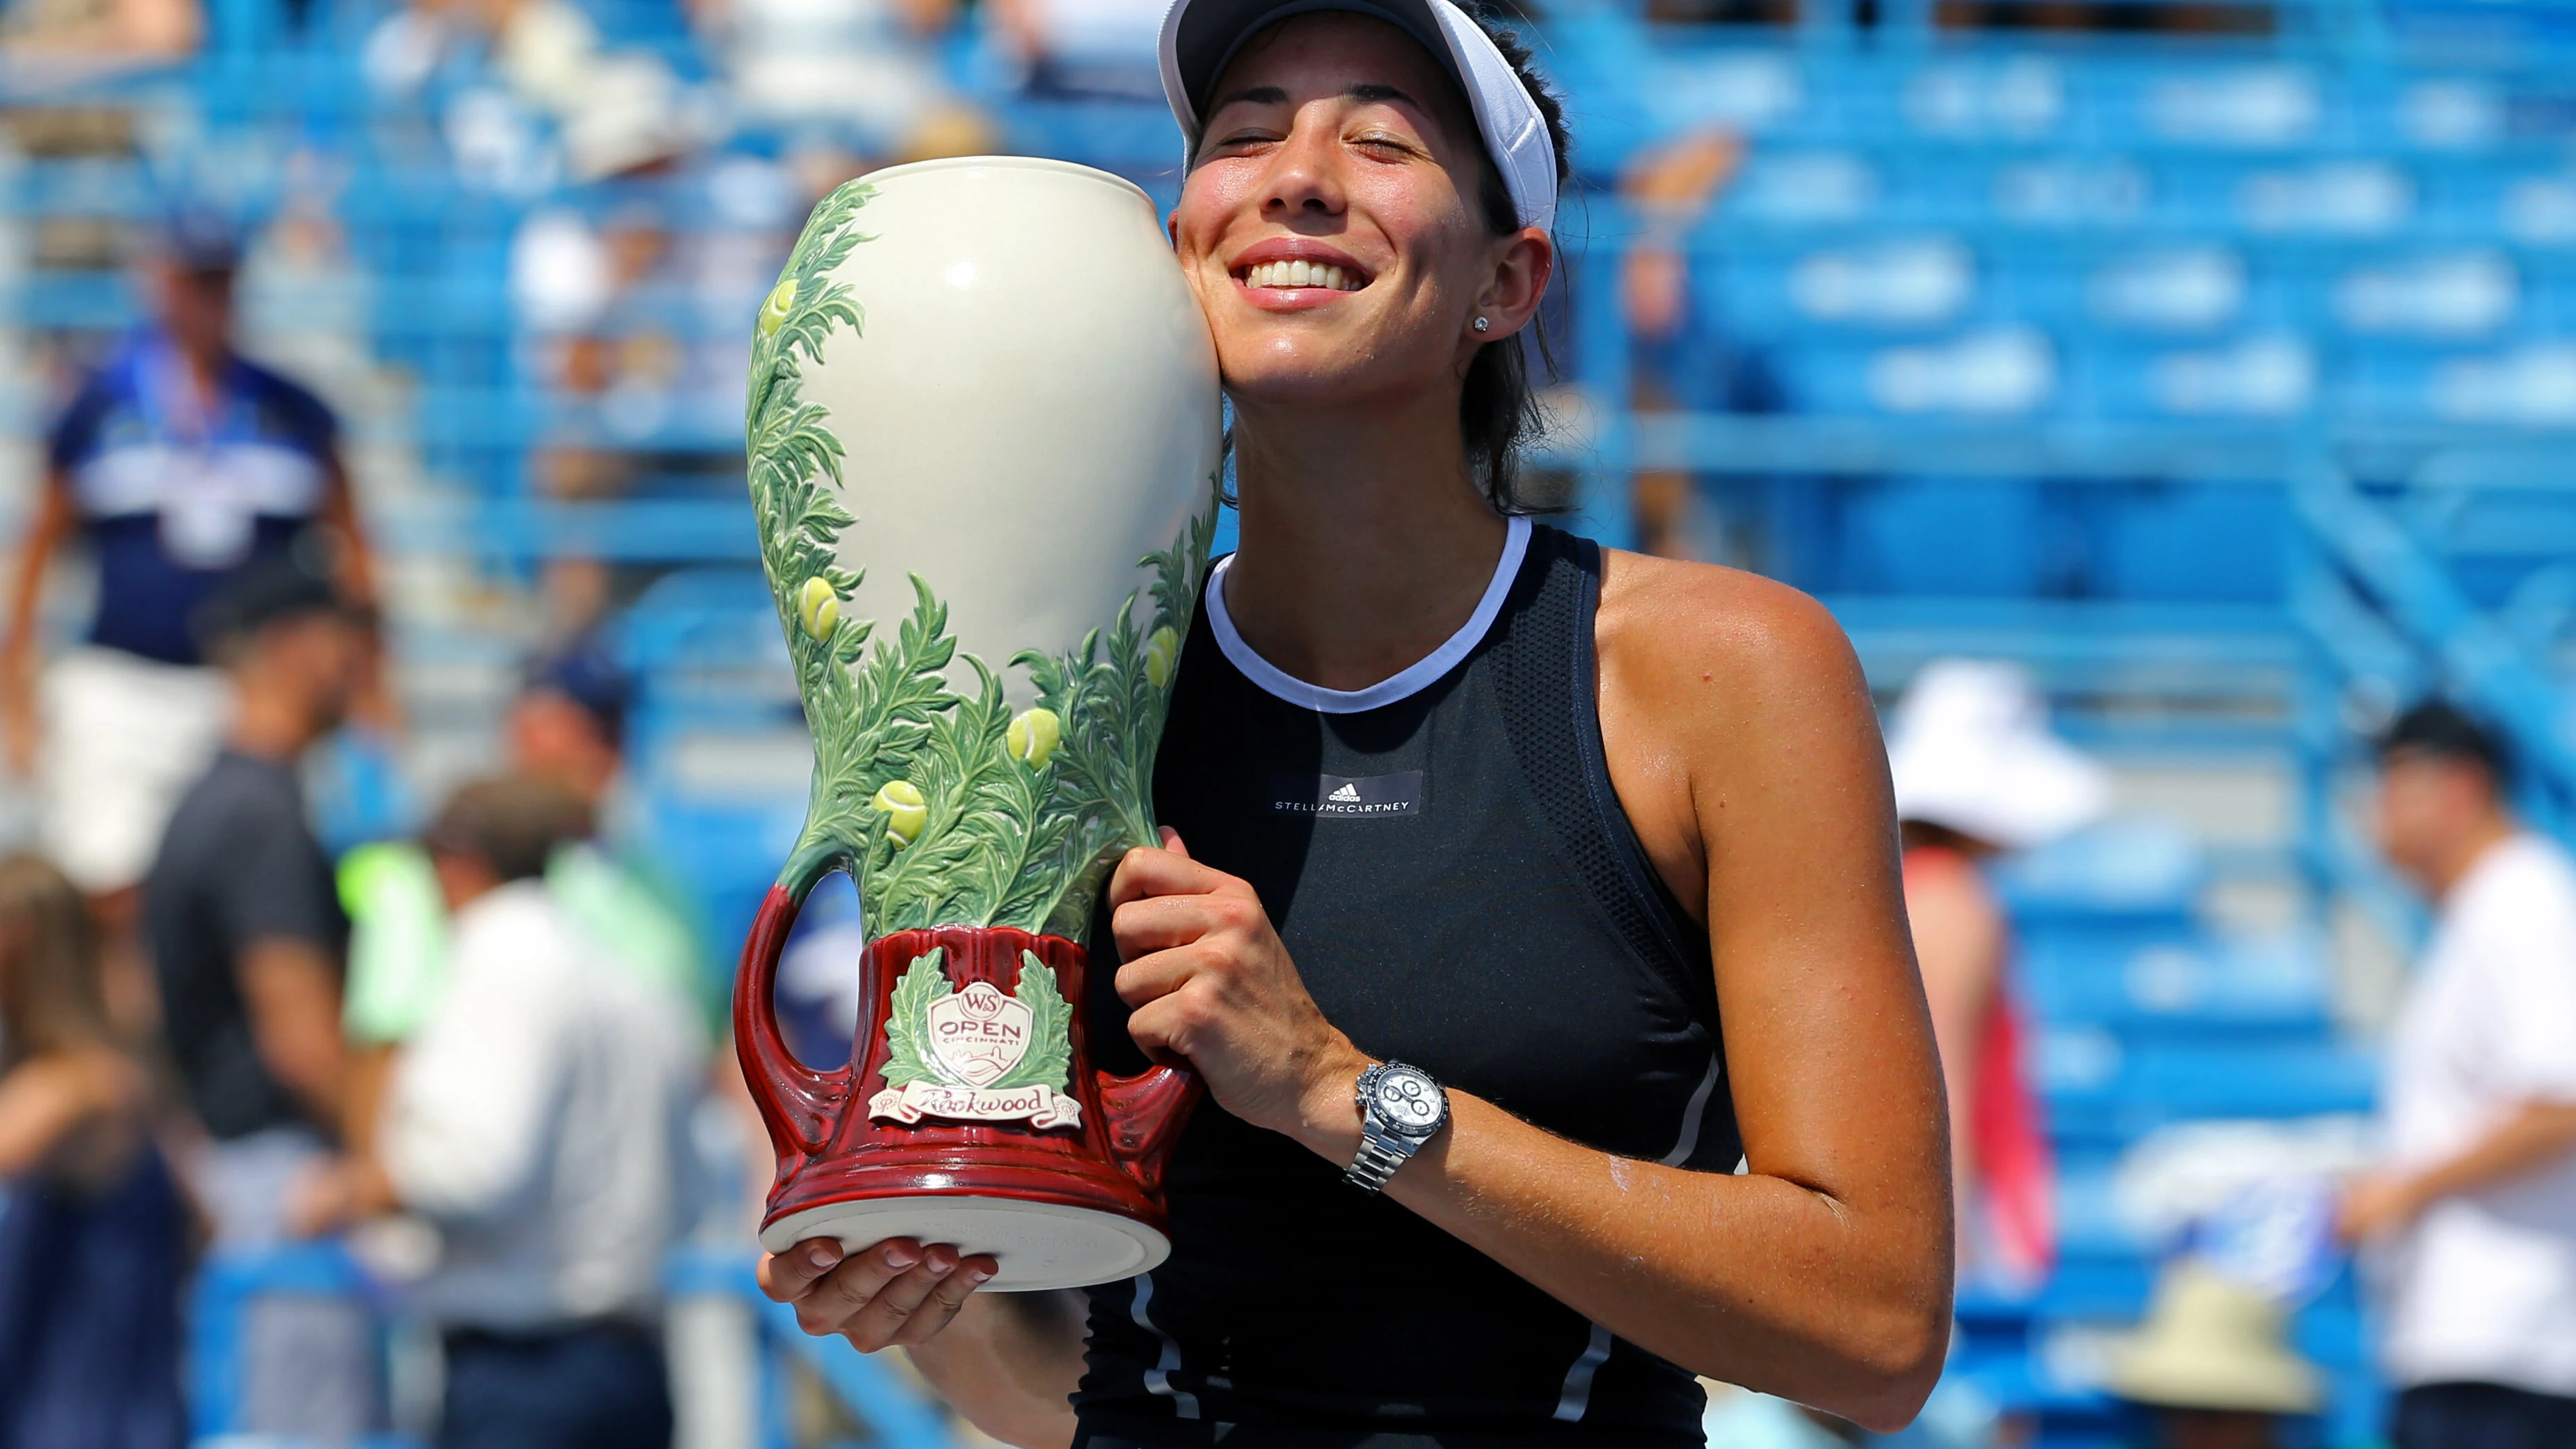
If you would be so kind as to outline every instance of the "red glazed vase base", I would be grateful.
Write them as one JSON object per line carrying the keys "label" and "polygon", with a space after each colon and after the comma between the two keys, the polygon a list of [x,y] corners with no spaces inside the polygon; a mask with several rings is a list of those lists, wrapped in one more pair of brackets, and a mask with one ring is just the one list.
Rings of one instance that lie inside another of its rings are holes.
{"label": "red glazed vase base", "polygon": [[766,1124],[779,1163],[759,1241],[773,1253],[825,1236],[855,1251],[897,1236],[996,1257],[999,1272],[986,1288],[1022,1291],[1083,1286],[1131,1277],[1160,1265],[1170,1253],[1160,1184],[1200,1084],[1184,1067],[1158,1066],[1133,1076],[1113,1076],[1092,1067],[1083,1012],[1088,954],[1070,939],[1005,927],[953,926],[895,931],[868,944],[859,961],[862,1009],[849,1065],[824,1073],[801,1064],[783,1041],[771,999],[779,957],[803,894],[838,857],[818,848],[794,859],[755,920],[736,985],[735,1040],[746,1084]]}
{"label": "red glazed vase base", "polygon": [[1169,1239],[1154,1227],[1124,1214],[1023,1199],[935,1195],[931,1196],[853,1199],[800,1209],[769,1222],[759,1236],[764,1249],[778,1253],[808,1239],[836,1237],[847,1251],[857,1251],[889,1238],[910,1238],[923,1244],[952,1243],[963,1253],[991,1253],[998,1261],[998,1273],[981,1291],[1031,1291],[1080,1287],[1132,1277],[1160,1265],[1170,1253]]}

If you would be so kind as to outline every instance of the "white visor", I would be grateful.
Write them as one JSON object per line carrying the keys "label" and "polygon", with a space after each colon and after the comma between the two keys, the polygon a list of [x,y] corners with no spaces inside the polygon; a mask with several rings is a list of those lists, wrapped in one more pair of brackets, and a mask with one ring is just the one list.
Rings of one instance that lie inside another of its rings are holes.
{"label": "white visor", "polygon": [[1382,19],[1411,35],[1443,63],[1468,99],[1487,152],[1498,169],[1521,226],[1552,227],[1557,202],[1556,163],[1549,129],[1533,97],[1482,27],[1450,0],[1174,0],[1162,25],[1159,54],[1162,81],[1169,105],[1184,134],[1188,155],[1194,155],[1202,133],[1200,105],[1239,47],[1265,26],[1290,16],[1318,11],[1347,11]]}

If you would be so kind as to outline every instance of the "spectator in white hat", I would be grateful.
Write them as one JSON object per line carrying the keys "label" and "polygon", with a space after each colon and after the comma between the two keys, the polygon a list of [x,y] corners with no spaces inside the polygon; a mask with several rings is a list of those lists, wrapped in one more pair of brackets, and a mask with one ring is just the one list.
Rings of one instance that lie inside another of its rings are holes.
{"label": "spectator in white hat", "polygon": [[2034,1099],[2020,1070],[2021,1027],[2009,983],[2010,924],[1979,866],[2000,853],[2033,847],[2094,820],[2106,805],[2108,788],[2103,769],[2050,734],[2044,707],[2026,671],[2010,663],[1950,659],[1928,664],[1916,675],[1898,707],[1891,736],[1891,771],[1902,840],[1907,911],[1941,1052],[1950,1104],[1952,1166],[1963,1259],[1972,1268],[2007,1281],[2028,1282],[2048,1266],[2053,1239],[2049,1155]]}

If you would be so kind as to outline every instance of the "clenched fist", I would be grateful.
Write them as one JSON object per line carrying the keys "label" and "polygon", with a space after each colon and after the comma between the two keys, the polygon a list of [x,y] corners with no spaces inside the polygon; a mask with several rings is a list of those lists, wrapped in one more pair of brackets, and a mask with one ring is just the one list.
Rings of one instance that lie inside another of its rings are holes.
{"label": "clenched fist", "polygon": [[1345,1163],[1358,1151],[1359,1117],[1353,1096],[1357,1076],[1372,1062],[1322,1016],[1249,883],[1191,860],[1177,834],[1166,829],[1164,849],[1138,848],[1124,856],[1110,884],[1111,923],[1125,963],[1114,977],[1117,993],[1131,1008],[1129,1034],[1148,1054],[1167,1062],[1187,1060],[1220,1105],[1244,1121],[1294,1137],[1332,1160]]}

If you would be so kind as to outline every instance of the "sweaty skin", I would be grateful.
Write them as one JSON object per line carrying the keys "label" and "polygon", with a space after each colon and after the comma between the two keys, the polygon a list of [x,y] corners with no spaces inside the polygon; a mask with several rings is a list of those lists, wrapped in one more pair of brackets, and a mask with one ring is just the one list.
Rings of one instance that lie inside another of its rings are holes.
{"label": "sweaty skin", "polygon": [[[1388,1195],[1617,1334],[1701,1374],[1791,1397],[1884,1431],[1909,1422],[1940,1370],[1949,1324],[1952,1225],[1942,1083],[1903,916],[1890,790],[1872,703],[1847,641],[1824,609],[1793,590],[1741,572],[1611,552],[1596,623],[1599,710],[1613,784],[1655,868],[1710,934],[1730,1080],[1749,1170],[1717,1175],[1624,1160],[1565,1141],[1452,1089],[1452,1123],[1391,1179]],[[1499,561],[1505,525],[1476,488],[1458,420],[1462,380],[1478,346],[1529,324],[1555,262],[1544,231],[1492,232],[1482,219],[1482,158],[1462,101],[1429,56],[1389,25],[1343,12],[1286,20],[1242,48],[1214,89],[1208,128],[1170,227],[1181,266],[1206,309],[1234,414],[1242,530],[1226,600],[1245,642],[1288,674],[1328,688],[1359,689],[1416,662],[1463,625]],[[1353,1079],[1371,1060],[1322,1017],[1249,885],[1189,858],[1185,840],[1126,856],[1110,887],[1132,1036],[1153,1055],[1193,1064],[1223,1108],[1345,1166],[1359,1145]],[[812,1243],[762,1262],[762,1283],[812,1331],[841,1333],[864,1350],[899,1343],[963,1413],[1012,1443],[1062,1445],[1072,1438],[1070,1357],[1001,1350],[992,1314],[963,1307],[992,1262],[901,1241],[849,1255]],[[1345,287],[1252,285],[1287,256],[1343,269]]]}

